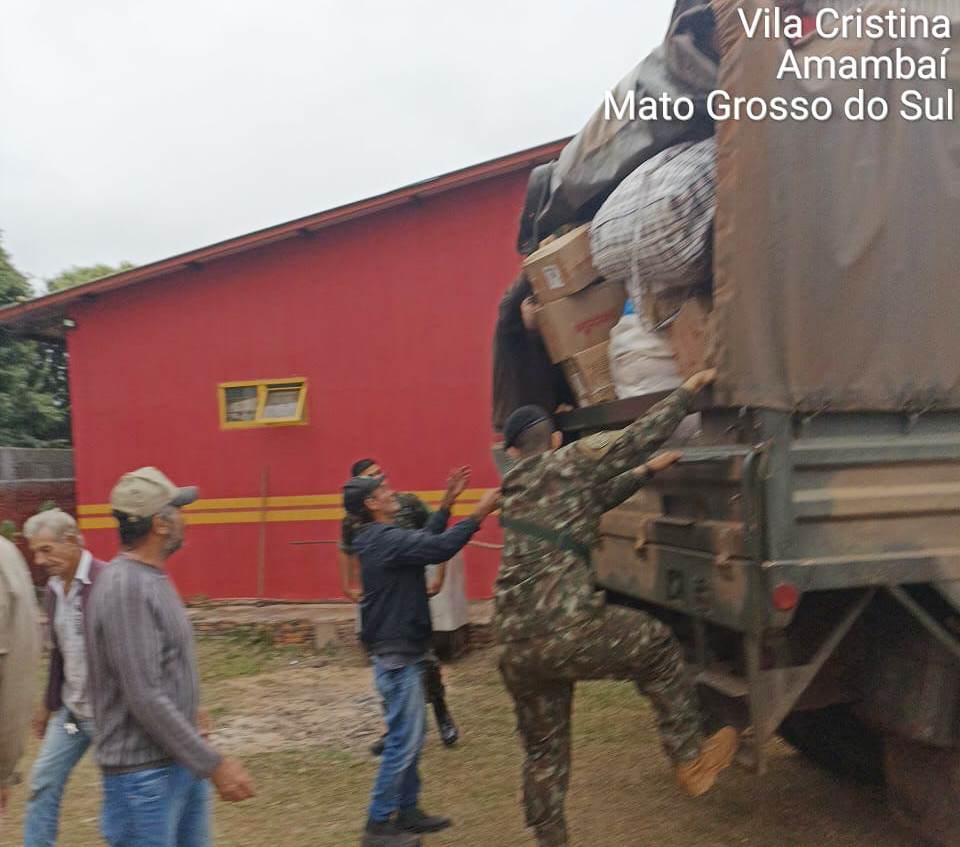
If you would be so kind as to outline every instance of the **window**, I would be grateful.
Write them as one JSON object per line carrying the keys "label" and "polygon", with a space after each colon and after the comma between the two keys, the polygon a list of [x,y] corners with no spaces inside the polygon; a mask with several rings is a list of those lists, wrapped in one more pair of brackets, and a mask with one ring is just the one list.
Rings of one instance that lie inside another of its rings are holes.
{"label": "window", "polygon": [[301,424],[305,422],[305,402],[307,390],[306,380],[302,378],[224,383],[219,386],[219,398],[221,427],[225,429]]}

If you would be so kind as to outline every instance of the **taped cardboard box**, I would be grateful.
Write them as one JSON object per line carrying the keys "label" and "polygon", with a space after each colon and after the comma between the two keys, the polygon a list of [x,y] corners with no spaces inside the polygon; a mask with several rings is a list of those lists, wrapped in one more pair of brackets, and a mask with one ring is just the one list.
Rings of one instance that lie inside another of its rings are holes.
{"label": "taped cardboard box", "polygon": [[615,400],[616,396],[609,364],[608,343],[604,342],[575,355],[561,364],[562,368],[579,406],[584,407]]}
{"label": "taped cardboard box", "polygon": [[619,282],[603,281],[592,285],[580,292],[539,306],[536,313],[539,330],[552,362],[558,364],[576,355],[608,340],[610,331],[620,318],[626,298],[623,284]]}
{"label": "taped cardboard box", "polygon": [[669,334],[680,374],[686,378],[706,368],[709,349],[709,339],[708,328],[711,299],[703,294],[689,299],[681,306],[674,320],[669,326]]}
{"label": "taped cardboard box", "polygon": [[523,264],[524,271],[539,302],[544,303],[554,301],[582,290],[600,278],[600,274],[594,269],[590,248],[589,223],[550,241],[528,257]]}

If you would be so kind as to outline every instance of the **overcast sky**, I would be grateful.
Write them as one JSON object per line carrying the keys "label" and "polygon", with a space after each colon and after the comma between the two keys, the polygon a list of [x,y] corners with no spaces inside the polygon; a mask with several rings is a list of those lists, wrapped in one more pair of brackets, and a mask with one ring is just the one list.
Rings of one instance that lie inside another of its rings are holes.
{"label": "overcast sky", "polygon": [[70,266],[127,260],[141,264],[575,133],[600,103],[606,91],[663,38],[673,0],[560,0],[556,2],[400,0],[275,0],[271,3],[248,0],[101,0],[86,4],[63,0],[7,0],[0,16],[0,223],[4,245],[19,268],[39,280]]}

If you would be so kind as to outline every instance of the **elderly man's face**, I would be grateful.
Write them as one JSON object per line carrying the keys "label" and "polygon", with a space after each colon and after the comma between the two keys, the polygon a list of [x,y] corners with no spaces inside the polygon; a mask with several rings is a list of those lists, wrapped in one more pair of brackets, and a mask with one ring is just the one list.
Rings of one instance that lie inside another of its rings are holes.
{"label": "elderly man's face", "polygon": [[49,529],[43,529],[30,539],[30,546],[36,565],[44,568],[49,576],[63,577],[69,574],[78,564],[82,551],[76,533],[67,533],[62,539],[57,540]]}

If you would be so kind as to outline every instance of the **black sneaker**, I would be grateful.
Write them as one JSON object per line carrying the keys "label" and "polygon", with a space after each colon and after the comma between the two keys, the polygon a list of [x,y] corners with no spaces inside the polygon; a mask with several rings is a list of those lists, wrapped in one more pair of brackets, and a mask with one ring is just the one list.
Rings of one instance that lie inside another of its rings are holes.
{"label": "black sneaker", "polygon": [[421,840],[418,834],[400,829],[392,820],[379,822],[368,819],[361,841],[361,847],[421,847]]}
{"label": "black sneaker", "polygon": [[400,811],[397,816],[397,825],[400,829],[410,833],[433,833],[449,828],[453,822],[448,818],[437,816],[427,815],[418,806]]}

